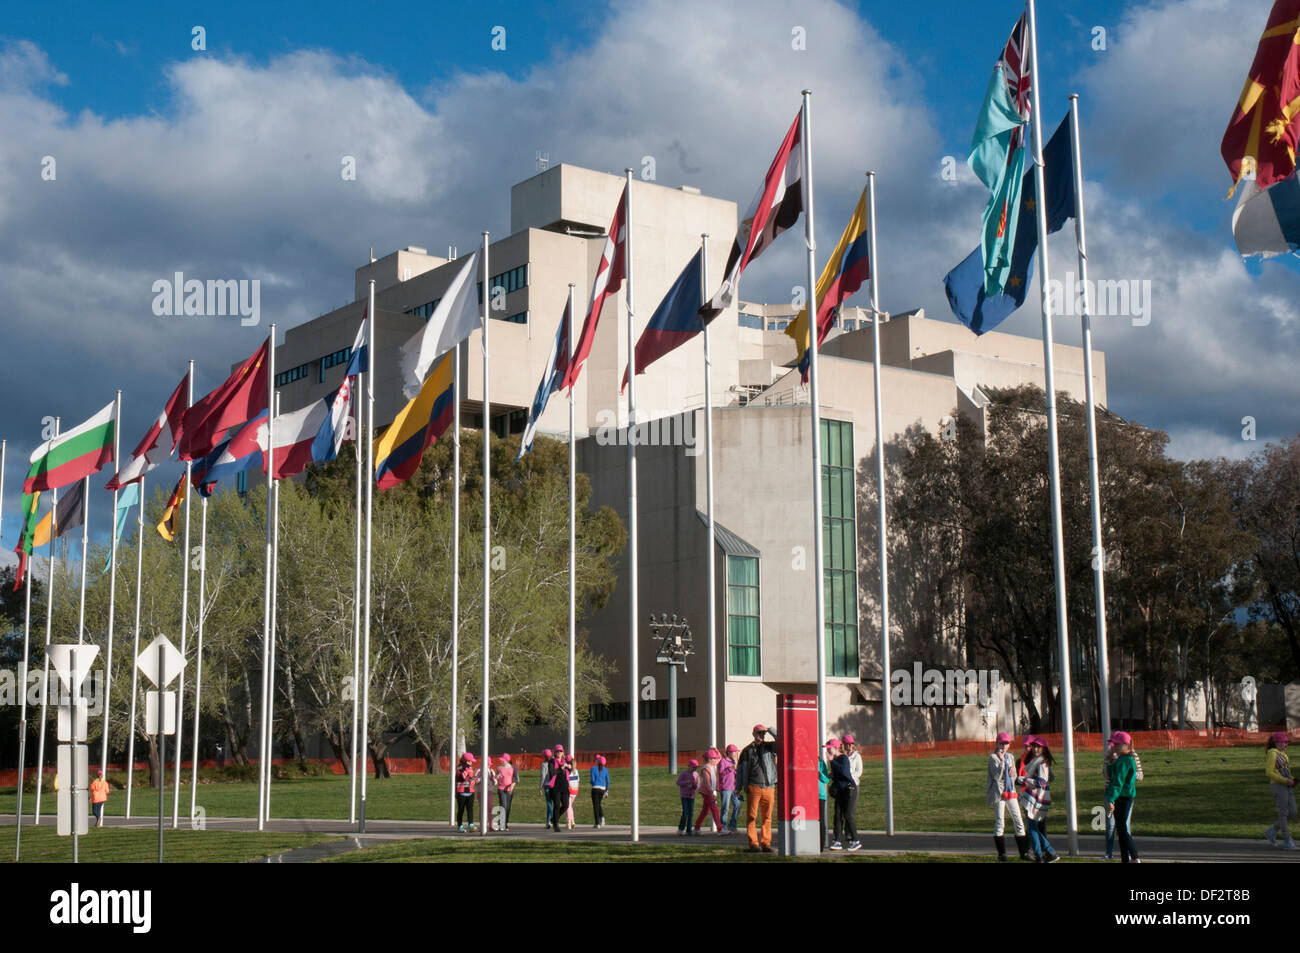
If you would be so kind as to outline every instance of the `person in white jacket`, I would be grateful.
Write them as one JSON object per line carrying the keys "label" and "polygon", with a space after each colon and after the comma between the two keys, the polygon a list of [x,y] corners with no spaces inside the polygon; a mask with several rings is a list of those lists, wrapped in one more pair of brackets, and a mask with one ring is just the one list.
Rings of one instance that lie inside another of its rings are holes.
{"label": "person in white jacket", "polygon": [[1010,813],[1014,827],[1016,843],[1021,860],[1028,860],[1028,840],[1024,821],[1019,805],[1015,782],[1017,775],[1015,760],[1009,752],[1011,737],[1007,732],[999,732],[996,737],[995,749],[989,756],[986,804],[994,808],[994,839],[999,861],[1007,861],[1007,857],[1004,833],[1006,813]]}

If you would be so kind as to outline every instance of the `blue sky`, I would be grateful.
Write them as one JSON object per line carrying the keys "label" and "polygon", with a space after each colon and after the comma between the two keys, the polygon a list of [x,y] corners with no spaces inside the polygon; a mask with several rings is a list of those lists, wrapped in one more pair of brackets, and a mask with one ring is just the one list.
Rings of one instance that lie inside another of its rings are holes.
{"label": "blue sky", "polygon": [[[480,230],[507,231],[509,185],[534,173],[534,154],[614,172],[656,154],[662,185],[690,184],[745,205],[807,85],[813,87],[819,243],[832,245],[869,168],[879,171],[881,305],[949,318],[941,279],[974,245],[985,194],[963,163],[988,73],[1021,8],[1014,2],[904,4],[764,1],[730,4],[644,0],[637,3],[480,4],[439,8],[410,3],[75,3],[7,9],[0,45],[0,289],[10,371],[0,435],[9,440],[3,549],[14,546],[14,493],[45,414],[83,420],[124,388],[124,444],[131,445],[162,405],[190,357],[202,357],[195,389],[202,394],[257,345],[266,329],[153,316],[151,282],[174,272],[262,279],[262,314],[288,328],[350,299],[353,272],[369,248],[470,246]],[[1152,324],[1098,320],[1095,344],[1106,353],[1111,407],[1124,415],[1167,430],[1180,457],[1239,455],[1300,430],[1300,386],[1293,359],[1300,334],[1295,262],[1242,263],[1231,243],[1229,181],[1218,146],[1270,6],[1269,0],[1041,3],[1041,102],[1048,133],[1066,112],[1068,92],[1080,92],[1092,275],[1151,282]],[[781,301],[799,270],[797,243],[777,243],[745,277],[746,299]],[[1072,228],[1049,242],[1056,276],[1074,263]],[[1038,337],[1038,308],[1026,306],[1004,328]],[[340,154],[357,155],[360,173],[349,189],[337,175]],[[1057,341],[1077,343],[1077,320],[1059,320]],[[39,179],[45,155],[58,158],[57,182]],[[939,179],[946,155],[961,166],[957,183]],[[1245,415],[1257,418],[1258,443],[1240,439]],[[45,364],[52,339],[60,340],[61,367]],[[205,29],[206,51],[190,49],[195,24]],[[491,48],[496,26],[505,27],[506,50]],[[796,27],[806,33],[806,50],[791,49]],[[689,157],[689,173],[673,157],[678,147]]]}

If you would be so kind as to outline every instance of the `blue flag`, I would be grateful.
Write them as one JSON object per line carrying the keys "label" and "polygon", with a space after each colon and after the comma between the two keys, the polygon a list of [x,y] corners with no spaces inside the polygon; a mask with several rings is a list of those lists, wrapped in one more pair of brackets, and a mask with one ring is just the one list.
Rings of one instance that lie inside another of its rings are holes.
{"label": "blue flag", "polygon": [[[1024,177],[1021,192],[1021,211],[1030,218],[1016,233],[1005,292],[987,297],[984,288],[984,272],[981,248],[977,248],[947,275],[944,282],[950,306],[958,319],[978,335],[995,327],[1023,304],[1027,291],[1038,241],[1032,168]],[[1044,181],[1049,233],[1058,231],[1075,213],[1072,146],[1068,117],[1060,125],[1044,149]]]}
{"label": "blue flag", "polygon": [[[116,538],[120,541],[123,537],[128,512],[130,508],[140,501],[139,482],[134,482],[122,487],[118,490],[115,519],[116,527]],[[107,561],[103,571],[106,574],[112,566],[112,549],[110,548]]]}

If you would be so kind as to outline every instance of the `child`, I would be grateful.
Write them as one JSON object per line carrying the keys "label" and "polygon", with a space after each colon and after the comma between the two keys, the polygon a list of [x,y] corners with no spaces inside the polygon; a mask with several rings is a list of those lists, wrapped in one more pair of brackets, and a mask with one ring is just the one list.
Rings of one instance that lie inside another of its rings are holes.
{"label": "child", "polygon": [[688,767],[679,774],[676,782],[678,787],[682,805],[682,811],[678,829],[678,836],[690,836],[693,832],[691,827],[693,814],[694,797],[699,785],[699,778],[698,773],[699,763],[698,759],[690,759]]}
{"label": "child", "polygon": [[721,760],[721,753],[715,748],[709,748],[706,754],[706,761],[698,773],[700,781],[698,790],[703,799],[703,805],[694,825],[694,834],[699,835],[702,823],[706,816],[712,815],[715,830],[721,830],[722,826],[716,799],[718,779],[718,765]]}
{"label": "child", "polygon": [[574,812],[574,804],[579,792],[579,772],[573,757],[569,756],[566,765],[568,789],[568,798],[566,810],[567,828],[571,830],[575,827]]}
{"label": "child", "polygon": [[465,752],[457,764],[454,778],[456,801],[456,820],[458,831],[465,832],[469,823],[468,830],[473,831],[477,829],[474,819],[474,801],[477,777],[477,773],[474,767],[475,757],[471,752]]}
{"label": "child", "polygon": [[[1121,734],[1130,738],[1131,749],[1131,736],[1117,730],[1108,741],[1107,750],[1103,758],[1102,774],[1103,786],[1109,786],[1112,774],[1112,766],[1118,756],[1115,738]],[[1115,817],[1113,813],[1107,813],[1105,821],[1106,843],[1104,860],[1109,861],[1113,860],[1116,837]],[[1132,750],[1136,772],[1134,778],[1141,782],[1144,778],[1141,760],[1136,750]],[[1132,832],[1131,819],[1132,804],[1126,822],[1131,836]]]}
{"label": "child", "polygon": [[597,829],[604,827],[604,813],[603,802],[610,790],[610,777],[606,765],[608,760],[602,755],[598,755],[595,763],[590,770],[591,794],[593,806],[594,826]]}
{"label": "child", "polygon": [[1013,822],[1016,844],[1021,860],[1028,860],[1028,839],[1016,792],[1017,767],[1009,751],[1011,736],[1006,732],[998,732],[995,748],[989,759],[986,803],[995,809],[994,839],[999,861],[1007,861],[1007,857],[1004,833],[1006,813],[1010,813]]}
{"label": "child", "polygon": [[517,774],[509,753],[503,753],[500,759],[500,766],[494,774],[499,806],[501,814],[500,823],[500,829],[509,831],[509,820],[513,795],[517,782]]}
{"label": "child", "polygon": [[730,743],[725,750],[725,756],[719,761],[720,816],[726,825],[724,834],[736,834],[740,802],[739,793],[736,789],[736,773],[737,765],[736,758],[740,749],[735,745]]}
{"label": "child", "polygon": [[[1296,782],[1289,769],[1289,761],[1286,751],[1289,741],[1288,736],[1283,732],[1275,732],[1270,737],[1266,750],[1266,772],[1277,811],[1277,823],[1264,831],[1264,837],[1273,845],[1288,850],[1298,849],[1289,832],[1288,820],[1297,814],[1294,790]],[[1283,842],[1277,843],[1279,835]]]}
{"label": "child", "polygon": [[1135,864],[1140,862],[1128,825],[1129,818],[1136,793],[1136,765],[1131,744],[1131,736],[1126,732],[1116,730],[1109,741],[1116,753],[1105,794],[1106,813],[1108,817],[1113,817],[1116,834],[1120,847],[1122,863],[1130,863],[1130,857]]}
{"label": "child", "polygon": [[831,737],[823,747],[823,755],[818,761],[819,779],[819,801],[820,817],[821,851],[829,850],[830,843],[828,836],[829,825],[828,820],[828,785],[831,779],[830,772],[830,763],[837,755],[841,746],[839,739]]}
{"label": "child", "polygon": [[1029,761],[1025,764],[1023,777],[1018,777],[1015,782],[1021,789],[1021,805],[1028,820],[1030,842],[1041,863],[1053,863],[1060,859],[1047,839],[1045,831],[1047,814],[1051,805],[1050,784],[1050,767],[1054,762],[1046,742],[1037,735],[1029,739]]}

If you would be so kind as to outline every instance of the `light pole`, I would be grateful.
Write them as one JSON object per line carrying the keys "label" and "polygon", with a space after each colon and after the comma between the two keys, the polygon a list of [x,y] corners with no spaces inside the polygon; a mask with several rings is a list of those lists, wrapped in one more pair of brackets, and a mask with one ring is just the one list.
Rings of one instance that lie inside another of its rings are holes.
{"label": "light pole", "polygon": [[677,733],[677,670],[679,666],[686,672],[686,658],[694,652],[692,635],[686,618],[666,613],[660,613],[658,620],[651,612],[649,622],[652,638],[662,639],[655,661],[669,666],[669,762],[670,772],[676,775],[678,762]]}

